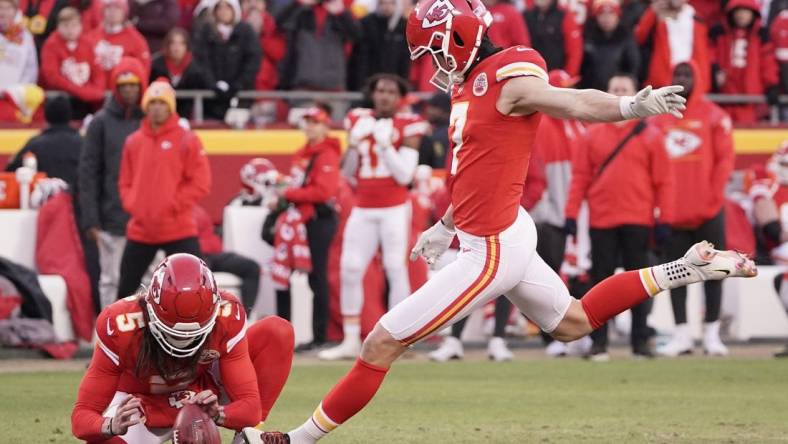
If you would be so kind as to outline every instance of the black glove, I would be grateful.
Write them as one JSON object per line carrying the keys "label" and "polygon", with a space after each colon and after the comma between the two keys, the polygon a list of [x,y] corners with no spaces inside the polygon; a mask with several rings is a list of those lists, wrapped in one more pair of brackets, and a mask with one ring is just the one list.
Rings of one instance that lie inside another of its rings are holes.
{"label": "black glove", "polygon": [[773,106],[779,105],[779,101],[780,89],[776,84],[772,86],[768,87],[765,93],[766,100],[768,105]]}
{"label": "black glove", "polygon": [[565,221],[565,224],[563,230],[566,235],[576,236],[577,232],[577,223],[575,219],[571,219],[567,218]]}
{"label": "black glove", "polygon": [[657,223],[654,228],[654,241],[657,247],[661,247],[665,245],[667,241],[671,238],[672,234],[672,229],[670,225],[663,223]]}

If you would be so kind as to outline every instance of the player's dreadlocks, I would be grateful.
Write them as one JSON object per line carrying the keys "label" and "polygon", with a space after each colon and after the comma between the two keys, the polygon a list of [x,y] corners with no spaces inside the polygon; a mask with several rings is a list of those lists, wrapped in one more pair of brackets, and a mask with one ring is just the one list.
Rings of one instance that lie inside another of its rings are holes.
{"label": "player's dreadlocks", "polygon": [[[171,381],[177,379],[190,379],[194,377],[196,373],[202,348],[190,357],[180,358],[175,358],[167,354],[157,342],[148,329],[141,329],[136,332],[143,335],[139,353],[135,366],[135,375],[140,378],[145,378],[157,373],[166,381]],[[139,298],[139,304],[145,317],[146,325],[149,321],[147,311],[147,305],[144,298]]]}

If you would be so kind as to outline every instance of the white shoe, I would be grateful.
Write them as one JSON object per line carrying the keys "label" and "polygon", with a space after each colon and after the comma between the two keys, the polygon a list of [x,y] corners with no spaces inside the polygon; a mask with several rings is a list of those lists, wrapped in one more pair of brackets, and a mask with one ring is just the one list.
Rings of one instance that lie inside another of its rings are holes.
{"label": "white shoe", "polygon": [[462,343],[460,340],[452,336],[447,336],[444,340],[439,348],[429,353],[428,356],[430,360],[438,362],[446,362],[452,359],[462,359],[464,356],[464,351]]}
{"label": "white shoe", "polygon": [[714,249],[714,245],[706,241],[701,241],[692,246],[684,256],[685,263],[689,269],[696,272],[700,276],[703,281],[712,280],[719,280],[730,277],[753,277],[757,275],[757,268],[753,261],[743,254],[733,250],[718,250]]}
{"label": "white shoe", "polygon": [[500,337],[492,337],[488,344],[487,352],[490,359],[499,362],[511,361],[514,356],[512,352],[509,349],[504,339]]}
{"label": "white shoe", "polygon": [[720,321],[715,321],[717,322],[706,323],[704,332],[703,343],[704,352],[711,356],[728,356],[729,352],[728,349],[721,340],[719,335]]}
{"label": "white shoe", "polygon": [[332,361],[354,359],[358,357],[361,351],[361,342],[359,337],[346,337],[343,342],[336,346],[335,347],[323,350],[318,353],[317,357],[322,360]]}
{"label": "white shoe", "polygon": [[551,341],[545,348],[545,352],[547,356],[555,358],[560,357],[565,357],[568,353],[568,347],[566,343],[556,340]]}
{"label": "white shoe", "polygon": [[600,363],[605,362],[609,362],[610,360],[610,355],[606,352],[601,352],[603,353],[599,353],[593,354],[589,356],[589,360],[592,362],[596,362]]}
{"label": "white shoe", "polygon": [[584,337],[566,344],[566,355],[571,356],[581,357],[589,354],[592,346],[593,341],[591,340],[590,336],[584,336]]}
{"label": "white shoe", "polygon": [[670,341],[662,346],[658,347],[656,351],[658,355],[669,357],[676,357],[680,355],[691,354],[694,346],[694,342],[688,324],[678,324]]}

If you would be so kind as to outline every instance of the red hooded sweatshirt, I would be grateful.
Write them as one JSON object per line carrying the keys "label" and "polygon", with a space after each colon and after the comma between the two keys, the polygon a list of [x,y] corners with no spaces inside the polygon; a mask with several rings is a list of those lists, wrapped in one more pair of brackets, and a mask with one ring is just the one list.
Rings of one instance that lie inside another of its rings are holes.
{"label": "red hooded sweatshirt", "polygon": [[276,27],[276,22],[271,14],[265,13],[263,17],[263,25],[259,40],[263,54],[260,67],[255,84],[257,90],[274,90],[278,84],[278,64],[283,59],[286,52],[286,40]]}
{"label": "red hooded sweatshirt", "polygon": [[93,42],[82,34],[72,49],[58,32],[53,32],[44,44],[41,53],[41,69],[40,82],[44,88],[64,91],[85,102],[102,102],[107,82],[104,71],[95,62]]}
{"label": "red hooded sweatshirt", "polygon": [[197,201],[209,193],[211,185],[211,174],[209,164],[201,142],[196,134],[181,127],[178,123],[179,116],[174,112],[163,126],[154,131],[147,117],[142,120],[140,128],[129,136],[124,146],[118,185],[123,206],[131,217],[127,229],[127,239],[148,244],[160,244],[198,235],[198,231],[192,210]]}
{"label": "red hooded sweatshirt", "polygon": [[[703,92],[693,88],[682,120],[667,113],[651,119],[665,134],[665,148],[672,165],[672,172],[674,180],[674,214],[672,220],[666,220],[677,228],[694,229],[716,216],[721,210],[725,201],[724,189],[734,166],[735,155],[733,144],[731,119],[722,109],[704,97]],[[690,63],[697,79],[699,71],[694,63]]]}
{"label": "red hooded sweatshirt", "polygon": [[304,221],[310,220],[314,215],[314,205],[328,202],[336,197],[339,184],[339,162],[341,150],[339,140],[332,137],[328,137],[321,142],[311,145],[307,144],[294,154],[291,174],[301,186],[296,186],[285,191],[284,198],[289,201],[295,203],[300,211]]}
{"label": "red hooded sweatshirt", "polygon": [[206,210],[199,205],[194,205],[193,213],[198,232],[198,237],[201,253],[205,255],[220,254],[223,250],[223,245],[222,240],[214,231],[213,223],[210,216]]}
{"label": "red hooded sweatshirt", "polygon": [[631,138],[600,175],[595,177],[601,165],[619,144],[637,125],[637,121],[629,121],[621,124],[605,123],[589,126],[585,142],[575,150],[572,165],[572,177],[566,209],[566,219],[577,219],[582,201],[588,199],[591,228],[604,229],[627,225],[650,226],[654,224],[654,208],[660,208],[660,221],[672,219],[674,201],[673,178],[670,172],[671,165],[663,145],[663,134],[652,125],[648,125],[637,135]]}
{"label": "red hooded sweatshirt", "polygon": [[[647,78],[645,84],[649,84],[656,88],[671,85],[672,75],[671,49],[668,26],[665,20],[659,20],[652,8],[648,8],[645,12],[636,26],[634,35],[639,45],[645,45],[653,38]],[[707,92],[711,85],[710,76],[710,65],[708,35],[708,27],[694,17],[691,36],[692,40],[692,48],[691,59],[700,67],[704,67],[698,82],[696,78],[696,89]],[[686,4],[685,8],[692,8]],[[682,43],[686,46],[686,40]]]}
{"label": "red hooded sweatshirt", "polygon": [[118,64],[123,57],[130,57],[138,59],[142,65],[145,71],[144,77],[147,79],[149,75],[151,61],[149,49],[147,42],[143,36],[131,25],[126,25],[117,33],[107,33],[103,26],[99,26],[88,33],[86,37],[91,40],[94,48],[95,63],[108,73]]}
{"label": "red hooded sweatshirt", "polygon": [[504,48],[520,45],[531,47],[530,35],[526,27],[525,22],[519,12],[513,5],[503,2],[499,2],[488,8],[493,18],[493,23],[488,32],[488,36],[495,45]]}
{"label": "red hooded sweatshirt", "polygon": [[[715,62],[725,75],[725,80],[719,91],[726,94],[764,94],[767,89],[778,84],[779,80],[778,66],[774,53],[774,44],[762,38],[762,24],[757,0],[730,0],[726,7],[726,18],[721,26],[724,32],[713,39]],[[737,123],[752,123],[757,120],[756,109],[754,105],[735,105],[723,107]],[[732,13],[735,8],[743,8],[751,10],[755,15],[754,21],[749,28],[737,28],[732,26]]]}

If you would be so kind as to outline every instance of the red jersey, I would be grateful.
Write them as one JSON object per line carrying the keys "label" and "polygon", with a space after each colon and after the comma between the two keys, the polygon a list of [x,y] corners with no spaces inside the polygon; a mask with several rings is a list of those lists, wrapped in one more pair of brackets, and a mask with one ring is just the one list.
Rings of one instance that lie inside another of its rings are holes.
{"label": "red jersey", "polygon": [[259,419],[260,404],[255,371],[249,358],[245,330],[246,316],[242,305],[235,296],[222,291],[219,312],[214,328],[202,348],[195,376],[167,381],[157,374],[139,378],[135,372],[137,360],[147,327],[138,296],[131,296],[120,300],[105,308],[98,317],[96,323],[97,343],[91,364],[79,388],[78,396],[72,416],[72,428],[76,437],[89,441],[107,439],[101,437],[102,412],[107,408],[116,392],[126,392],[141,399],[147,427],[171,427],[182,405],[181,401],[202,390],[210,389],[219,394],[219,388],[210,371],[217,363],[222,378],[221,382],[231,401],[225,408],[226,420],[223,427],[238,429],[256,424]]}
{"label": "red jersey", "polygon": [[[118,33],[109,33],[102,27],[97,27],[85,35],[93,42],[94,48],[95,63],[105,71],[107,82],[110,82],[110,73],[123,57],[130,57],[138,59],[144,68],[146,77],[149,75],[151,63],[149,47],[144,37],[131,25],[126,25]],[[111,89],[109,83],[107,88]]]}
{"label": "red jersey", "polygon": [[535,135],[539,124],[541,113],[535,113],[525,116],[509,116],[501,114],[495,106],[503,86],[508,79],[524,76],[535,76],[548,81],[545,62],[536,50],[522,46],[517,46],[497,53],[480,62],[466,77],[466,81],[452,89],[452,106],[449,131],[454,159],[451,166],[451,200],[454,207],[454,223],[463,231],[480,237],[500,233],[513,223],[517,217]]}
{"label": "red jersey", "polygon": [[[397,183],[383,161],[379,159],[374,149],[375,141],[371,133],[359,143],[357,148],[360,154],[359,165],[356,173],[357,183],[356,192],[357,202],[356,206],[364,208],[383,208],[401,205],[407,202],[409,198],[408,188]],[[411,113],[398,113],[393,117],[394,135],[393,146],[397,151],[401,148],[405,138],[412,137],[420,137],[426,134],[429,128],[428,123],[419,116]],[[364,108],[357,108],[350,111],[345,118],[345,127],[348,132],[362,119],[374,119],[373,110]],[[418,150],[418,145],[410,148]]]}

